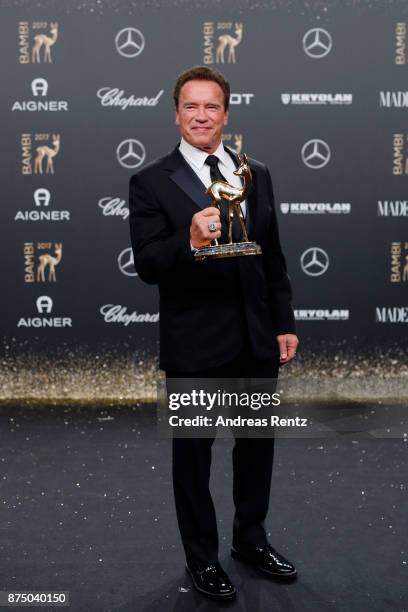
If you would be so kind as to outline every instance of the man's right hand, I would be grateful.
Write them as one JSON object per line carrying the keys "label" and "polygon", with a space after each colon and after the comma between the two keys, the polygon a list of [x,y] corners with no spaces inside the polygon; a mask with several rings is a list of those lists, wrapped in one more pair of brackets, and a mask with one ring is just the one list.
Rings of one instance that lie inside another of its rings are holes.
{"label": "man's right hand", "polygon": [[[218,208],[214,207],[208,207],[196,213],[192,218],[190,229],[190,237],[191,243],[194,248],[200,248],[209,245],[214,238],[219,238],[221,235],[221,231],[220,212]],[[210,232],[208,225],[215,222],[217,230],[214,232]]]}

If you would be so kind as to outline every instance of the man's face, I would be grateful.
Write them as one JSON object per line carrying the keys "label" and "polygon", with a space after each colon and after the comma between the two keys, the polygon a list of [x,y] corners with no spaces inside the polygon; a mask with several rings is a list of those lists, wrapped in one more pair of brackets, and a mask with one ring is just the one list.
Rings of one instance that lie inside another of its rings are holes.
{"label": "man's face", "polygon": [[224,97],[222,88],[215,81],[191,80],[184,84],[180,91],[178,107],[176,114],[176,124],[179,128],[181,134],[186,141],[193,146],[209,153],[213,153],[220,143],[223,127],[227,125],[229,112],[224,110]]}

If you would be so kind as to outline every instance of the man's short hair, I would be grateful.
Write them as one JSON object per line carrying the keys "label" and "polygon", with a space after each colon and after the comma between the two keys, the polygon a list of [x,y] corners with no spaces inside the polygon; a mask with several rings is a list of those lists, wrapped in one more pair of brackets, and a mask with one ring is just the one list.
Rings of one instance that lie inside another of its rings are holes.
{"label": "man's short hair", "polygon": [[222,89],[224,96],[224,110],[227,111],[229,107],[230,91],[230,87],[229,83],[219,71],[205,66],[195,66],[180,74],[175,85],[173,95],[176,109],[178,109],[180,91],[184,84],[192,80],[203,80],[216,82]]}

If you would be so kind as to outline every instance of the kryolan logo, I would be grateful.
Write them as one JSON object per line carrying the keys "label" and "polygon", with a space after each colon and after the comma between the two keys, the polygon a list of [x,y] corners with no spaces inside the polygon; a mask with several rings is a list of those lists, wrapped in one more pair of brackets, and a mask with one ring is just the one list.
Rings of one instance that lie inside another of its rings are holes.
{"label": "kryolan logo", "polygon": [[350,311],[347,309],[341,309],[337,308],[333,309],[320,309],[301,309],[295,310],[295,316],[296,320],[309,321],[345,321],[349,320]]}
{"label": "kryolan logo", "polygon": [[303,161],[305,165],[312,169],[319,169],[325,166],[329,162],[331,155],[330,149],[327,143],[322,140],[318,139],[313,139],[306,142],[303,146],[301,152],[302,161]]}
{"label": "kryolan logo", "polygon": [[336,202],[332,203],[328,202],[282,202],[280,205],[281,212],[285,215],[289,213],[294,214],[309,214],[313,215],[318,214],[331,214],[335,215],[344,214],[350,214],[351,210],[351,203],[347,202]]}
{"label": "kryolan logo", "polygon": [[137,57],[143,50],[145,46],[145,40],[141,31],[133,27],[128,27],[119,31],[115,38],[115,45],[118,53],[124,57],[129,58]]}
{"label": "kryolan logo", "polygon": [[122,166],[126,168],[136,168],[140,166],[144,162],[146,155],[145,147],[141,142],[135,139],[128,139],[121,142],[118,146],[116,150],[117,159]]}
{"label": "kryolan logo", "polygon": [[327,253],[322,249],[318,247],[312,247],[303,252],[300,259],[301,267],[304,273],[310,276],[319,276],[325,273],[329,266],[329,258]]}
{"label": "kryolan logo", "polygon": [[351,93],[309,93],[303,92],[305,93],[281,93],[281,102],[286,105],[290,104],[299,105],[348,105],[352,104],[353,96]]}
{"label": "kryolan logo", "polygon": [[325,57],[329,53],[332,48],[332,37],[327,30],[320,28],[314,28],[307,31],[302,40],[305,53],[311,58],[318,59]]}

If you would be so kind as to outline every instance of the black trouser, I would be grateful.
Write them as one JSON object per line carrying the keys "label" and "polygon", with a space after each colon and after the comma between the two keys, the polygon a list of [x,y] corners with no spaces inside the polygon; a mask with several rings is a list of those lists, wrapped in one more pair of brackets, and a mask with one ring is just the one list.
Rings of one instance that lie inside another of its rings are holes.
{"label": "black trouser", "polygon": [[[206,564],[218,561],[218,535],[215,511],[209,487],[212,445],[215,437],[205,438],[173,438],[173,485],[178,523],[188,565]],[[233,452],[233,498],[235,506],[235,514],[233,526],[233,545],[237,546],[265,544],[266,540],[264,521],[268,510],[272,471],[274,444],[274,438],[264,438],[236,437]],[[183,373],[166,371],[166,378],[235,378],[239,377],[268,378],[278,378],[279,355],[264,361],[254,360],[250,347],[246,346],[232,361],[227,364],[207,370],[193,373]]]}

